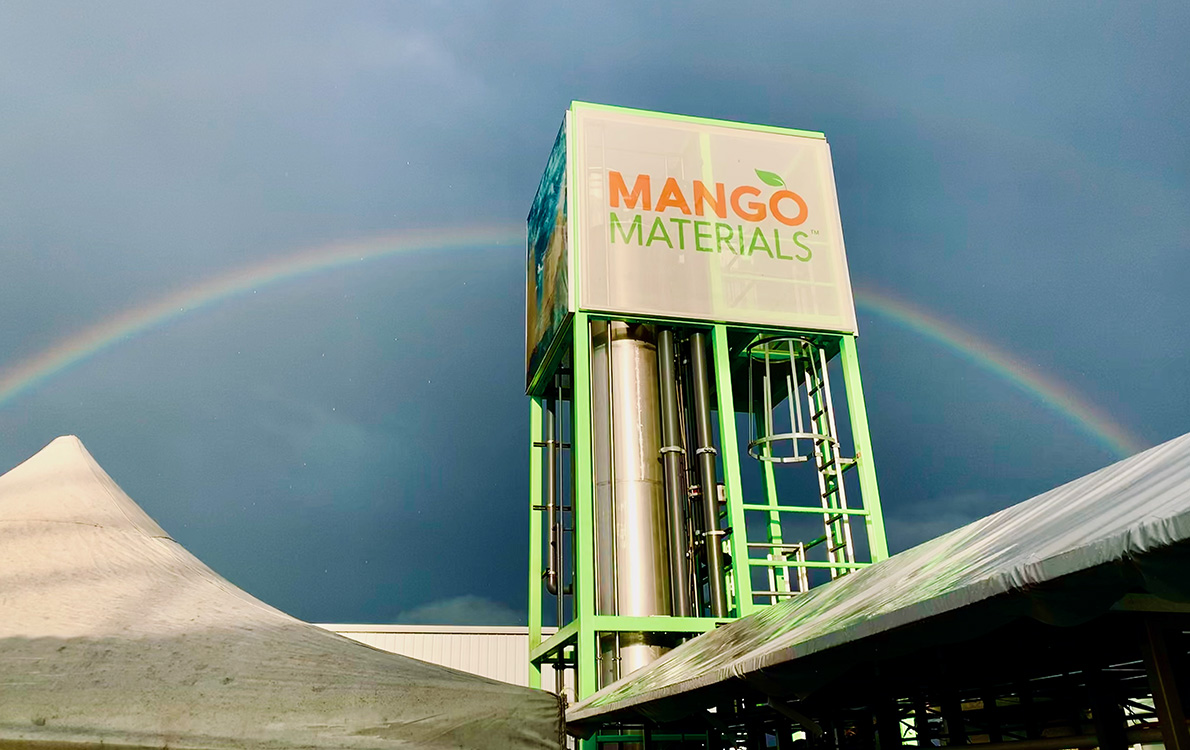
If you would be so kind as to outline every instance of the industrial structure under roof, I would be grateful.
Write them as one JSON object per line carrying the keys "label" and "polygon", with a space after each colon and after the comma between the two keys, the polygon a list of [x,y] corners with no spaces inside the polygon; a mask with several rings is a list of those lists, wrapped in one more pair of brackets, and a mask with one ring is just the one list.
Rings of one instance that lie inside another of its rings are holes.
{"label": "industrial structure under roof", "polygon": [[764,748],[789,746],[799,730],[809,746],[826,748],[928,746],[986,743],[1016,748],[1126,747],[1136,743],[1163,742],[1166,748],[1188,748],[1185,708],[1190,597],[1190,433],[1081,478],[826,585],[691,640],[655,662],[570,708],[567,715],[570,732],[589,733],[599,727],[619,726],[624,735],[661,746],[684,745],[699,730],[696,746]]}

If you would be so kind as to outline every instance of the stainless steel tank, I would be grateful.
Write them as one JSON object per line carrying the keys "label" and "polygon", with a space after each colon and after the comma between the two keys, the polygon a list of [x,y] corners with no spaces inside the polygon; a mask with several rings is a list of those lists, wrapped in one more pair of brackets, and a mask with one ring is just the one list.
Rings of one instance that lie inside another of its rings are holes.
{"label": "stainless steel tank", "polygon": [[[594,450],[598,615],[645,616],[672,614],[668,533],[663,467],[658,457],[661,448],[656,338],[652,326],[616,322],[592,324],[592,427]],[[668,649],[654,637],[639,632],[601,635],[600,685],[607,684],[651,662]]]}

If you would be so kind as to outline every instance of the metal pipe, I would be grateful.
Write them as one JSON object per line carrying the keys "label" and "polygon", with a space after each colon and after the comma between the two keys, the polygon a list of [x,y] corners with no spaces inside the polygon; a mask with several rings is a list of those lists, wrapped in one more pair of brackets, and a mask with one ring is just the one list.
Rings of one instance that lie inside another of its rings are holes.
{"label": "metal pipe", "polygon": [[684,452],[679,412],[676,376],[674,334],[671,329],[660,329],[657,334],[657,348],[661,421],[661,451],[668,516],[671,586],[674,613],[681,616],[691,616],[690,579],[687,542],[685,501],[687,491],[682,459]]}
{"label": "metal pipe", "polygon": [[[592,321],[590,325],[591,348],[592,432],[594,461],[593,465],[595,489],[596,610],[598,614],[616,615],[615,486],[614,444],[613,379],[610,326],[604,321]],[[599,683],[601,687],[617,680],[619,675],[619,646],[618,633],[600,633],[599,638]]]}
{"label": "metal pipe", "polygon": [[557,596],[559,592],[558,579],[558,565],[559,555],[557,527],[558,515],[558,445],[556,423],[557,395],[546,402],[544,425],[546,456],[546,505],[548,533],[548,560],[544,573],[546,590],[552,595]]}
{"label": "metal pipe", "polygon": [[697,445],[697,456],[705,525],[704,537],[707,560],[711,611],[713,617],[727,617],[727,606],[724,585],[724,567],[718,520],[718,486],[716,474],[716,459],[711,422],[711,400],[706,339],[706,333],[696,332],[690,336],[690,353]]}
{"label": "metal pipe", "polygon": [[682,465],[682,479],[686,494],[686,533],[685,548],[690,551],[689,561],[693,586],[691,605],[696,616],[701,615],[706,606],[701,578],[699,541],[702,537],[701,514],[701,503],[695,504],[694,499],[698,492],[697,462],[690,462],[690,446],[694,443],[690,421],[690,415],[693,410],[689,386],[688,347],[683,348],[679,341],[674,343],[677,349],[676,386],[678,404],[679,430],[683,447],[686,451]]}
{"label": "metal pipe", "polygon": [[[625,616],[669,615],[673,613],[669,568],[670,560],[663,473],[658,457],[661,446],[658,394],[657,350],[652,326],[615,322],[592,324],[592,410],[599,590],[598,613]],[[617,637],[603,636],[601,676],[605,682],[644,667],[667,650],[662,637],[643,633],[620,633]]]}

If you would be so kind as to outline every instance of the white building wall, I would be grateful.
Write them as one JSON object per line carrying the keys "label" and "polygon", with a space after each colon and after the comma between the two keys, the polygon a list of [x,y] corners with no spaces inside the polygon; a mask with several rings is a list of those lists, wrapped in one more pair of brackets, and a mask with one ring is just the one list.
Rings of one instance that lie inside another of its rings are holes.
{"label": "white building wall", "polygon": [[[323,628],[376,648],[521,686],[528,686],[528,627],[409,625],[319,624]],[[542,671],[542,688],[553,691],[555,683],[552,667],[544,665]],[[548,627],[542,632],[546,638],[555,631]]]}

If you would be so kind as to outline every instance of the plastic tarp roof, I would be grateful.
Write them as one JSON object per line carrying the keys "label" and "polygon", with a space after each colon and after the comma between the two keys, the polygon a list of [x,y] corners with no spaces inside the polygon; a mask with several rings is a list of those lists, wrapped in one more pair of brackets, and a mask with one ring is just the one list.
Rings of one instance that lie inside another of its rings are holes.
{"label": "plastic tarp roof", "polygon": [[559,748],[562,740],[561,708],[558,697],[376,650],[290,617],[233,586],[174,541],[104,473],[76,437],[62,437],[0,479],[0,748],[300,748],[372,749],[449,748]]}
{"label": "plastic tarp roof", "polygon": [[[684,695],[735,678],[766,680],[774,668],[793,669],[797,660],[910,625],[902,633],[919,630],[929,639],[939,633],[921,627],[924,620],[980,604],[979,620],[1024,616],[1061,621],[1052,604],[1075,608],[1073,621],[1104,612],[1123,594],[1140,589],[1180,601],[1190,596],[1190,559],[1185,542],[1190,538],[1190,435],[1184,435],[832,582],[690,640],[648,666],[603,689],[568,710],[566,720],[579,725],[628,710],[664,718]],[[1065,593],[1054,582],[1082,579],[1091,584]],[[1129,570],[1105,575],[1111,564],[1124,562]]]}

